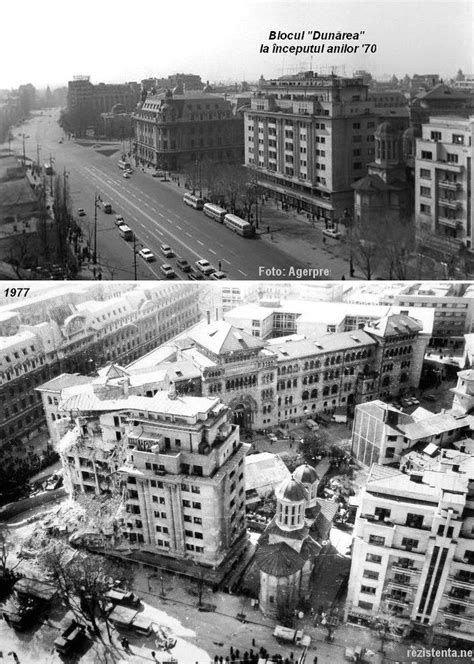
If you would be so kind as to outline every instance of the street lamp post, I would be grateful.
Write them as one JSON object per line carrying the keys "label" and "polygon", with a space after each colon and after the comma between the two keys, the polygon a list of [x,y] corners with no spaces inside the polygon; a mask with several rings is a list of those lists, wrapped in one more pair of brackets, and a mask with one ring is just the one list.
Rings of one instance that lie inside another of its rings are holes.
{"label": "street lamp post", "polygon": [[94,199],[94,239],[93,260],[93,264],[97,264],[97,209],[101,200],[100,195],[96,193]]}
{"label": "street lamp post", "polygon": [[349,249],[350,253],[349,258],[350,276],[352,277],[354,276],[353,255],[353,219],[346,208],[343,212],[340,222],[344,224],[346,228],[349,232]]}

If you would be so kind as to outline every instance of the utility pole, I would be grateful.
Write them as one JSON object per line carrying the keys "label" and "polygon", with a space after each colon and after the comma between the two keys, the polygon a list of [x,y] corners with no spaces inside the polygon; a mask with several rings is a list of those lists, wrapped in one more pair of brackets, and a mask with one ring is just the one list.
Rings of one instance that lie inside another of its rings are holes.
{"label": "utility pole", "polygon": [[50,154],[50,188],[51,196],[53,199],[53,159],[51,153]]}
{"label": "utility pole", "polygon": [[134,263],[134,280],[137,281],[137,260],[136,241],[136,236],[134,232],[133,235],[133,243]]}
{"label": "utility pole", "polygon": [[61,261],[63,265],[63,271],[65,274],[67,262],[66,260],[67,250],[66,239],[68,227],[67,229],[67,199],[66,182],[68,175],[64,166],[63,177],[63,197],[62,212],[59,217],[58,222],[59,244],[61,255]]}
{"label": "utility pole", "polygon": [[40,172],[40,146],[37,142],[37,159],[38,175]]}
{"label": "utility pole", "polygon": [[25,142],[25,135],[23,132],[22,136],[23,148],[23,165],[24,167],[26,163],[26,159]]}
{"label": "utility pole", "polygon": [[96,264],[97,262],[97,211],[98,205],[101,200],[100,195],[96,193],[94,200],[94,240],[93,259],[93,263]]}

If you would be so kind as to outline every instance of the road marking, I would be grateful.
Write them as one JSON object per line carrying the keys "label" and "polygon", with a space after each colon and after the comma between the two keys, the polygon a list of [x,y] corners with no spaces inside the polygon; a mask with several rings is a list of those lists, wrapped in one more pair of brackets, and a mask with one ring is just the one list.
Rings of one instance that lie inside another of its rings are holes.
{"label": "road marking", "polygon": [[209,251],[215,255],[217,255],[216,251],[212,250],[214,249],[209,248]]}
{"label": "road marking", "polygon": [[198,244],[201,244],[199,245],[204,246],[204,243],[202,241],[198,240],[197,239]]}
{"label": "road marking", "polygon": [[247,274],[239,269],[238,271],[244,276],[247,276]]}

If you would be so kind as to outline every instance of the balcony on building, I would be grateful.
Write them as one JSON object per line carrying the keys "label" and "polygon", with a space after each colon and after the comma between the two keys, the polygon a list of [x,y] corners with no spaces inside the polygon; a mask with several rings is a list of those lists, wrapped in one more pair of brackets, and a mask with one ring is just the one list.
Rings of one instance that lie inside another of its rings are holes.
{"label": "balcony on building", "polygon": [[462,188],[462,183],[460,182],[453,181],[448,179],[444,179],[439,181],[438,184],[441,189],[445,189],[451,191],[460,191]]}
{"label": "balcony on building", "polygon": [[454,574],[449,574],[448,579],[452,585],[457,587],[469,589],[474,591],[474,575],[470,572],[465,572],[462,570],[460,570]]}
{"label": "balcony on building", "polygon": [[439,224],[452,229],[455,230],[462,227],[462,220],[456,218],[456,219],[449,218],[440,213],[438,216],[438,222]]}
{"label": "balcony on building", "polygon": [[442,206],[449,208],[449,209],[458,210],[462,209],[462,201],[454,199],[450,199],[441,197],[441,198],[437,199],[439,200],[439,205]]}
{"label": "balcony on building", "polygon": [[411,576],[413,576],[421,574],[422,569],[418,567],[414,564],[414,560],[406,558],[408,559],[400,559],[396,562],[392,563],[391,568],[393,572],[398,573],[405,574]]}
{"label": "balcony on building", "polygon": [[470,597],[470,593],[467,589],[463,591],[458,588],[451,588],[450,590],[443,593],[443,597],[447,599],[450,603],[453,602],[462,606],[470,607],[474,607],[474,598]]}
{"label": "balcony on building", "polygon": [[439,610],[448,618],[452,618],[465,624],[470,626],[471,628],[474,627],[474,615],[466,613],[459,604],[451,604]]}

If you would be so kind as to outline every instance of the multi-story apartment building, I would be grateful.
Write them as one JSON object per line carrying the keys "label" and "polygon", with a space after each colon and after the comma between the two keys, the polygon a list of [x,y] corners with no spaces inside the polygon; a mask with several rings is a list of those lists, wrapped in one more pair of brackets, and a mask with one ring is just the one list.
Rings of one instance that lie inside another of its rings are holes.
{"label": "multi-story apartment building", "polygon": [[378,400],[356,405],[352,433],[352,456],[365,466],[376,463],[381,465],[399,463],[404,455],[416,445],[423,446],[434,445],[433,449],[445,446],[472,434],[474,427],[474,417],[458,411],[435,414],[420,408],[414,417],[391,405]]}
{"label": "multi-story apartment building", "polygon": [[416,175],[415,207],[418,244],[440,260],[446,262],[449,271],[449,259],[458,257],[463,250],[473,252],[473,213],[472,201],[473,175],[472,165],[473,147],[472,139],[474,120],[452,117],[433,117],[422,127],[422,137],[416,141]]}
{"label": "multi-story apartment building", "polygon": [[245,513],[244,458],[250,446],[240,442],[238,427],[231,422],[230,411],[217,397],[178,396],[174,390],[167,391],[159,390],[148,396],[136,394],[136,387],[127,374],[116,367],[111,367],[86,385],[76,385],[65,390],[59,407],[69,417],[70,425],[59,445],[67,490],[73,495],[88,493],[101,495],[110,491],[116,495],[125,489],[122,536],[131,548],[150,554],[147,563],[162,561],[181,559],[196,562],[206,566],[219,567],[229,556],[237,558],[246,544]]}
{"label": "multi-story apartment building", "polygon": [[124,106],[126,111],[130,112],[134,110],[140,98],[140,87],[137,83],[109,84],[102,83],[96,84],[91,83],[89,76],[75,76],[68,84],[67,108],[70,113],[74,113],[83,111],[90,112],[97,114],[110,112],[113,106],[120,104]]}
{"label": "multi-story apartment building", "polygon": [[254,171],[260,185],[276,196],[277,200],[328,220],[339,220],[343,213],[353,207],[352,183],[365,175],[367,164],[375,159],[374,135],[378,120],[373,101],[369,99],[368,87],[361,78],[344,78],[336,76],[320,76],[311,70],[294,76],[287,76],[274,80],[260,82],[259,91],[251,102],[251,108],[245,112],[245,163],[249,170]]}
{"label": "multi-story apartment building", "polygon": [[472,492],[472,472],[464,472],[462,466],[457,465],[437,471],[431,470],[409,474],[374,464],[361,494],[355,523],[347,604],[348,618],[353,619],[393,614],[409,633],[418,632],[430,640],[434,637],[442,643],[449,644],[454,639],[472,643],[474,620],[474,548],[473,544],[474,520],[474,496]]}
{"label": "multi-story apartment building", "polygon": [[[37,387],[65,372],[79,372],[88,373],[111,361],[129,363],[176,335],[180,331],[197,322],[199,315],[195,294],[182,284],[169,284],[145,290],[130,290],[120,297],[113,297],[109,299],[84,301],[84,294],[76,299],[76,304],[65,303],[63,299],[53,301],[55,305],[43,309],[44,321],[33,324],[22,324],[22,314],[9,307],[0,317],[0,444],[14,443],[27,438],[45,424]],[[27,309],[24,317],[36,319],[34,315]]]}
{"label": "multi-story apartment building", "polygon": [[462,349],[464,345],[464,335],[473,332],[474,300],[474,289],[473,284],[460,282],[449,282],[441,283],[428,282],[400,286],[396,291],[383,293],[380,298],[380,304],[392,304],[404,307],[430,308],[434,310],[432,337],[429,342],[429,346],[448,348],[453,350]]}
{"label": "multi-story apartment building", "polygon": [[135,133],[135,156],[144,163],[168,170],[178,170],[190,164],[195,168],[193,180],[198,187],[203,185],[203,162],[216,163],[240,163],[243,158],[243,123],[241,117],[234,115],[231,105],[224,97],[212,93],[212,89],[207,86],[204,90],[185,90],[183,84],[179,83],[173,91],[169,89],[146,97],[134,115]]}

